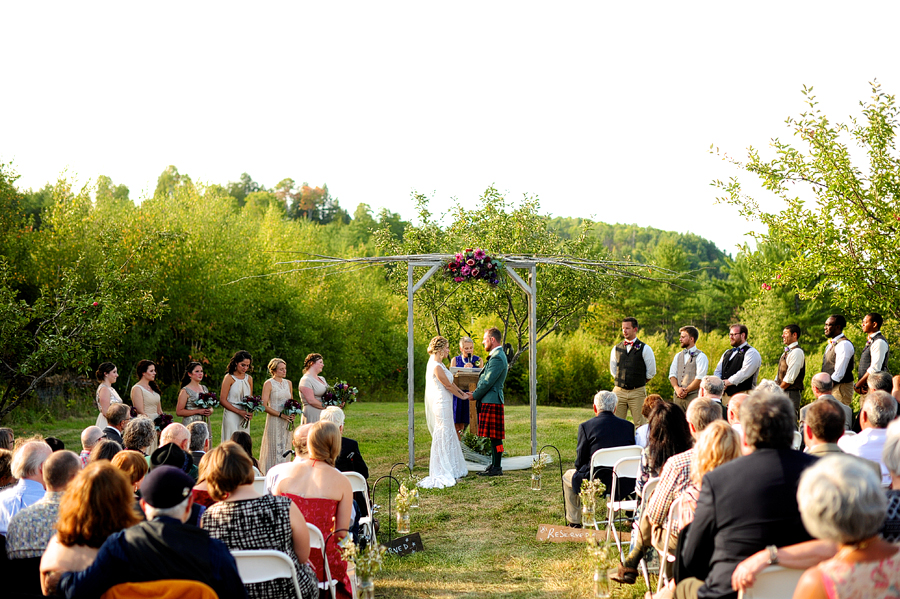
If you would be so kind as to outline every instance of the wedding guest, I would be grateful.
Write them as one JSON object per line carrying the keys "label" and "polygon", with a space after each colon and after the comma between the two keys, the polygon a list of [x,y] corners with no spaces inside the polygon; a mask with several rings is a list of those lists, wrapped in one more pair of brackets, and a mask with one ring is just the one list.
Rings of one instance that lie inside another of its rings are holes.
{"label": "wedding guest", "polygon": [[645,423],[635,429],[635,444],[641,446],[642,448],[647,446],[649,430],[649,417],[653,410],[660,402],[664,401],[659,394],[650,394],[644,399],[641,411],[642,418],[645,420]]}
{"label": "wedding guest", "polygon": [[209,453],[205,453],[198,464],[198,478],[197,482],[192,489],[192,494],[194,502],[207,508],[217,502],[211,497],[209,493],[208,483],[206,479],[209,460]]}
{"label": "wedding guest", "polygon": [[189,424],[187,427],[190,434],[190,441],[189,448],[194,464],[199,467],[199,463],[202,458],[210,449],[211,435],[207,423],[200,421],[196,421]]}
{"label": "wedding guest", "polygon": [[[202,515],[201,525],[214,538],[221,540],[231,551],[263,549],[281,551],[289,557],[294,565],[302,595],[306,599],[318,598],[318,581],[315,573],[308,563],[310,552],[309,536],[306,521],[297,506],[287,497],[258,494],[253,487],[254,473],[248,455],[235,443],[227,442],[210,451],[205,470],[210,497],[218,501]],[[252,599],[266,599],[270,597],[285,597],[294,595],[292,580],[283,578],[265,582],[245,585],[248,595]]]}
{"label": "wedding guest", "polygon": [[270,494],[274,494],[274,489],[281,477],[286,476],[292,469],[293,465],[301,462],[308,458],[308,433],[313,424],[304,424],[294,429],[292,437],[292,445],[294,456],[293,462],[287,462],[274,466],[267,471],[265,477],[265,484],[266,492]]}
{"label": "wedding guest", "polygon": [[0,535],[6,535],[10,520],[16,513],[40,500],[44,495],[43,464],[52,452],[49,446],[42,441],[27,441],[13,453],[11,468],[12,474],[18,481],[14,486],[0,493]]}
{"label": "wedding guest", "polygon": [[4,591],[16,596],[16,593],[36,595],[41,594],[39,568],[40,560],[49,540],[56,532],[60,502],[69,483],[82,469],[81,461],[77,454],[65,450],[51,453],[44,463],[43,474],[46,491],[42,499],[14,515],[10,521],[6,541],[6,553],[10,560],[9,566],[16,575],[7,578],[4,582]]}
{"label": "wedding guest", "polygon": [[[161,465],[165,464],[178,467],[191,476],[195,481],[198,477],[198,468],[194,465],[192,457],[189,452],[190,434],[187,428],[179,423],[171,423],[160,434],[160,448],[151,455],[150,465],[152,470],[154,465]],[[166,445],[173,445],[178,448],[178,452],[170,450],[164,453],[159,453]]]}
{"label": "wedding guest", "polygon": [[48,444],[53,452],[65,450],[65,445],[63,441],[55,437],[50,436],[44,438],[44,442]]}
{"label": "wedding guest", "polygon": [[62,571],[75,572],[82,571],[92,564],[100,547],[111,534],[136,524],[138,520],[132,508],[134,497],[126,475],[108,461],[89,463],[70,483],[60,503],[57,533],[49,542],[40,563],[41,583],[44,594],[49,595],[48,578],[52,573]]}
{"label": "wedding guest", "polygon": [[[481,358],[473,353],[475,344],[473,339],[467,336],[463,336],[459,341],[460,354],[454,357],[451,366],[458,368],[480,368],[482,365]],[[470,401],[466,398],[460,398],[453,395],[453,405],[454,423],[457,436],[461,437],[464,430],[470,423]]]}
{"label": "wedding guest", "polygon": [[260,455],[261,471],[266,472],[273,466],[288,461],[282,454],[291,446],[291,434],[294,422],[294,415],[281,414],[286,402],[293,398],[292,383],[285,378],[287,370],[286,362],[279,358],[272,358],[267,367],[271,377],[264,383],[261,398],[265,407],[266,417],[265,430],[262,438]]}
{"label": "wedding guest", "polygon": [[95,397],[95,404],[98,409],[99,414],[95,425],[104,430],[107,424],[107,419],[106,414],[111,404],[116,403],[122,403],[122,400],[115,389],[112,386],[116,381],[118,377],[117,367],[108,361],[100,364],[95,374],[96,379],[100,384],[97,389]]}
{"label": "wedding guest", "polygon": [[[338,426],[341,434],[341,451],[335,462],[335,467],[342,472],[356,472],[368,480],[369,470],[361,454],[358,442],[345,436],[344,431],[345,414],[342,409],[336,406],[329,406],[320,414],[320,421],[332,422]],[[354,492],[354,499],[359,517],[364,517],[368,515],[368,506],[365,500],[365,494],[361,492]],[[358,523],[358,518],[354,518],[354,526]]]}
{"label": "wedding guest", "polygon": [[113,403],[107,412],[107,425],[103,428],[103,432],[107,440],[114,441],[120,445],[124,444],[122,433],[126,425],[131,419],[131,408],[127,404],[121,403]]}
{"label": "wedding guest", "polygon": [[204,371],[202,366],[198,361],[189,362],[183,375],[181,381],[182,388],[177,399],[176,410],[176,415],[183,417],[182,424],[186,426],[193,422],[202,420],[209,417],[214,411],[210,408],[200,408],[196,403],[201,393],[208,393],[207,386],[200,384],[204,377]]}
{"label": "wedding guest", "polygon": [[882,459],[891,477],[891,486],[887,492],[888,504],[885,521],[881,532],[883,537],[888,541],[895,543],[900,542],[900,420],[894,420],[888,427],[882,455]]}
{"label": "wedding guest", "polygon": [[683,529],[693,519],[702,485],[703,477],[717,467],[742,456],[741,442],[739,434],[725,420],[718,420],[707,426],[698,438],[691,467],[691,477],[683,492],[679,522],[679,530]]}
{"label": "wedding guest", "polygon": [[885,514],[886,500],[878,477],[865,466],[843,456],[835,456],[822,460],[808,469],[802,475],[797,492],[797,498],[804,526],[815,537],[835,543],[839,549],[833,558],[822,562],[806,571],[800,578],[793,596],[802,599],[827,599],[831,597],[881,597],[890,594],[887,590],[900,588],[900,558],[897,546],[885,540],[878,535]]}
{"label": "wedding guest", "polygon": [[16,480],[12,473],[12,468],[11,468],[13,453],[9,450],[0,448],[0,494],[14,486],[16,484]]}
{"label": "wedding guest", "polygon": [[93,425],[84,429],[81,434],[82,451],[80,453],[80,457],[83,466],[87,464],[91,450],[103,436],[102,430],[98,427]]}
{"label": "wedding guest", "polygon": [[111,460],[118,453],[123,450],[123,447],[117,442],[107,439],[101,439],[94,447],[91,452],[88,463],[90,463],[102,460]]}
{"label": "wedding guest", "polygon": [[244,397],[253,395],[253,380],[249,373],[252,363],[252,356],[248,351],[240,350],[233,355],[229,363],[226,374],[223,380],[219,401],[224,408],[221,436],[221,442],[225,442],[231,439],[233,433],[238,430],[242,421],[252,419],[253,413],[243,410],[235,405],[240,402]]}
{"label": "wedding guest", "polygon": [[137,451],[145,455],[149,455],[149,448],[157,443],[157,434],[155,426],[151,420],[145,416],[140,416],[131,420],[126,426],[122,435],[125,449],[130,450]]}
{"label": "wedding guest", "polygon": [[6,449],[13,452],[14,446],[14,436],[12,428],[2,427],[0,430],[0,449]]}
{"label": "wedding guest", "polygon": [[259,467],[258,461],[253,457],[252,438],[248,432],[244,431],[235,431],[232,435],[230,440],[238,444],[246,452],[252,463],[255,475],[256,476],[262,476]]}
{"label": "wedding guest", "polygon": [[[317,526],[325,537],[333,533],[326,549],[332,578],[339,581],[337,591],[344,597],[350,597],[351,589],[346,562],[342,559],[337,542],[345,537],[349,528],[352,508],[352,490],[349,480],[333,466],[340,452],[341,439],[339,427],[330,422],[317,422],[311,427],[308,439],[309,459],[294,466],[289,473],[278,482],[275,489],[275,495],[285,495],[295,502],[307,521]],[[312,552],[310,558],[319,580],[324,580],[323,560],[319,552]]]}
{"label": "wedding guest", "polygon": [[[156,381],[156,364],[149,360],[140,360],[136,367],[137,383],[131,388],[131,397],[132,403],[138,415],[144,415],[152,421],[162,413],[161,406],[161,391]],[[156,449],[157,445],[155,438],[149,449],[150,454]]]}
{"label": "wedding guest", "polygon": [[644,486],[650,478],[659,477],[666,460],[675,455],[686,451],[692,447],[693,441],[684,411],[677,404],[662,401],[652,411],[649,418],[648,442],[641,454],[641,458],[636,485],[636,491],[640,497]]}
{"label": "wedding guest", "polygon": [[140,489],[143,479],[150,470],[144,455],[139,452],[131,450],[125,450],[116,454],[111,461],[114,466],[122,471],[129,478],[134,494],[134,507],[135,513],[140,520],[144,520],[145,517],[140,505]]}
{"label": "wedding guest", "polygon": [[317,353],[310,353],[304,361],[303,374],[298,384],[298,388],[303,406],[303,421],[310,424],[318,422],[320,413],[324,408],[323,397],[328,389],[326,381],[320,374],[324,367],[323,357]]}

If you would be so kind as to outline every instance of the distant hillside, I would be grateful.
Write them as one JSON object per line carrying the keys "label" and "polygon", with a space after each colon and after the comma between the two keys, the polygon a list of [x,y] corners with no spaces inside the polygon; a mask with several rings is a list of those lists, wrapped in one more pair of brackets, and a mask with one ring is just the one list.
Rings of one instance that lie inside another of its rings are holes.
{"label": "distant hillside", "polygon": [[[694,234],[686,234],[630,224],[618,224],[594,223],[591,233],[616,259],[631,259],[641,262],[653,263],[657,246],[673,244],[683,250],[688,270],[706,269],[710,276],[714,278],[723,279],[727,277],[725,267],[729,256],[712,242]],[[548,224],[549,228],[562,236],[571,238],[580,234],[585,220],[580,218],[556,217],[549,220]]]}

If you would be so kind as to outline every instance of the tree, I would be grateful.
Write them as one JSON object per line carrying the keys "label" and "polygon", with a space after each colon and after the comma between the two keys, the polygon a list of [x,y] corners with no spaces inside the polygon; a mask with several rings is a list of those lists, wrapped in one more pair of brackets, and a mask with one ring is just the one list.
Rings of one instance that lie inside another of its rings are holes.
{"label": "tree", "polygon": [[235,182],[229,182],[225,188],[225,192],[236,200],[237,208],[242,208],[247,197],[254,192],[265,191],[265,187],[254,181],[250,175],[246,172],[241,174],[239,181]]}
{"label": "tree", "polygon": [[97,178],[95,197],[98,208],[99,207],[118,205],[122,205],[133,206],[129,198],[129,191],[128,187],[122,184],[114,185],[112,179],[107,176],[102,175]]}
{"label": "tree", "polygon": [[[777,212],[764,211],[757,201],[745,195],[737,177],[712,183],[725,194],[718,200],[736,205],[742,215],[766,225],[767,230],[753,234],[759,242],[768,242],[788,249],[785,258],[772,264],[750,254],[751,267],[761,275],[764,285],[774,288],[783,286],[793,290],[802,298],[816,298],[831,293],[835,303],[856,315],[875,310],[900,319],[900,254],[895,249],[900,220],[900,165],[895,142],[898,114],[894,96],[885,94],[877,82],[872,84],[873,97],[867,102],[861,102],[862,118],[851,117],[848,124],[833,123],[819,110],[811,88],[802,88],[808,108],[797,118],[787,118],[787,124],[802,144],[799,148],[777,138],[771,141],[776,157],[764,160],[757,149],[750,147],[746,162],[723,156],[736,166],[758,177],[764,189],[782,200],[787,207]],[[851,150],[849,141],[863,149],[862,154]]]}

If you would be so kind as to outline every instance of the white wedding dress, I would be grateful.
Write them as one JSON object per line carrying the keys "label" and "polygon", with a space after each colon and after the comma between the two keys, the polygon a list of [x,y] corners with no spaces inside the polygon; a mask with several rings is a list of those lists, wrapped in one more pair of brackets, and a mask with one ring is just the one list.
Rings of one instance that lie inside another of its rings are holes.
{"label": "white wedding dress", "polygon": [[452,380],[452,373],[442,364],[431,357],[427,364],[425,398],[426,418],[432,439],[429,468],[429,476],[419,482],[418,486],[424,488],[444,488],[456,485],[456,479],[466,476],[468,469],[463,456],[459,440],[455,431],[453,415],[453,396],[440,382],[435,372],[435,368],[443,368],[448,380]]}

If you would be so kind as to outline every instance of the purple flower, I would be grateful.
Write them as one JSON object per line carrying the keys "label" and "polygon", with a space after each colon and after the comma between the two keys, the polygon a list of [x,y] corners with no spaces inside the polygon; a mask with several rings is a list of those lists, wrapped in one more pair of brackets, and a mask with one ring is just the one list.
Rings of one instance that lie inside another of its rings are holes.
{"label": "purple flower", "polygon": [[457,253],[455,256],[455,258],[458,262],[462,262],[463,258],[463,256],[461,253]]}
{"label": "purple flower", "polygon": [[462,282],[465,280],[464,277],[454,277],[454,281],[458,283],[461,282]]}
{"label": "purple flower", "polygon": [[494,269],[495,267],[496,266],[492,263],[487,263],[486,266],[489,269]]}
{"label": "purple flower", "polygon": [[481,271],[477,268],[473,268],[471,271],[471,275],[474,277],[478,277],[480,272]]}
{"label": "purple flower", "polygon": [[469,276],[471,272],[471,270],[470,266],[463,266],[461,270],[461,274],[464,276]]}
{"label": "purple flower", "polygon": [[480,260],[484,259],[486,255],[483,249],[478,248],[480,249],[476,249],[474,253],[474,257],[479,260]]}

